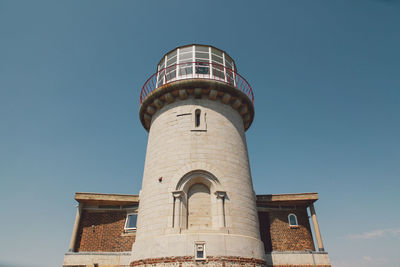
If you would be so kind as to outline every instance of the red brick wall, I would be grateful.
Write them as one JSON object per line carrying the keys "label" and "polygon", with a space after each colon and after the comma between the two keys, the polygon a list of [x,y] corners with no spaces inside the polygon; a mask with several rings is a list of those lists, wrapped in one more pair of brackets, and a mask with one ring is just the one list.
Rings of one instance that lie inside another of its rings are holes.
{"label": "red brick wall", "polygon": [[[269,218],[270,238],[273,251],[303,251],[307,249],[314,250],[314,245],[312,236],[308,217],[306,207],[297,207],[297,209],[291,210],[271,210],[269,213]],[[297,216],[298,224],[299,226],[295,228],[289,226],[288,219],[288,214],[293,213]]]}
{"label": "red brick wall", "polygon": [[127,211],[91,211],[83,210],[82,212],[77,239],[75,246],[76,251],[81,252],[85,251],[96,252],[114,252],[131,251],[132,245],[135,240],[135,235],[129,234],[130,235],[124,234],[124,227]]}

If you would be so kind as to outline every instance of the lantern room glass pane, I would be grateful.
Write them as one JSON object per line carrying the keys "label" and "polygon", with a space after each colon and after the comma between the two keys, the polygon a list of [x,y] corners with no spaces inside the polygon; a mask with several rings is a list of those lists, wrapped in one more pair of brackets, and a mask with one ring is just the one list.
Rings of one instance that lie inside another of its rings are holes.
{"label": "lantern room glass pane", "polygon": [[214,48],[211,48],[212,54],[222,57],[223,57],[223,52]]}
{"label": "lantern room glass pane", "polygon": [[189,64],[183,64],[179,65],[179,76],[182,76],[192,74],[192,63],[187,63]]}
{"label": "lantern room glass pane", "polygon": [[165,69],[163,70],[158,73],[157,82],[157,87],[161,86],[162,84],[163,86],[164,81]]}
{"label": "lantern room glass pane", "polygon": [[197,59],[201,58],[202,59],[209,59],[209,54],[207,53],[200,52],[196,52],[195,54],[195,58]]}
{"label": "lantern room glass pane", "polygon": [[225,62],[227,67],[233,69],[233,61],[229,56],[225,54]]}
{"label": "lantern room glass pane", "polygon": [[230,69],[232,68],[227,68],[226,71],[227,80],[226,80],[229,84],[234,85],[234,74],[232,70]]}
{"label": "lantern room glass pane", "polygon": [[198,74],[209,74],[209,64],[205,63],[204,63],[198,62],[200,63],[196,63],[196,67],[195,67],[197,75]]}
{"label": "lantern room glass pane", "polygon": [[193,55],[191,54],[193,53],[183,53],[185,54],[180,54],[179,57],[179,61],[181,62],[187,59],[190,59],[191,60]]}
{"label": "lantern room glass pane", "polygon": [[223,65],[223,58],[221,57],[215,56],[217,55],[212,55],[212,61],[219,64]]}
{"label": "lantern room glass pane", "polygon": [[168,59],[173,57],[177,55],[177,50],[175,50],[173,51],[168,54],[167,53],[167,57]]}
{"label": "lantern room glass pane", "polygon": [[217,66],[213,66],[213,76],[216,78],[224,79],[225,77],[224,73],[223,68],[219,68],[218,66],[216,67]]}
{"label": "lantern room glass pane", "polygon": [[167,72],[166,76],[166,80],[169,81],[172,79],[174,79],[176,76],[176,69],[172,70],[174,71],[168,72]]}
{"label": "lantern room glass pane", "polygon": [[159,63],[158,67],[159,69],[157,70],[160,70],[164,68],[165,66],[165,59],[164,59]]}
{"label": "lantern room glass pane", "polygon": [[203,52],[207,52],[208,54],[209,50],[209,47],[205,46],[195,46],[195,51],[198,52],[198,51]]}
{"label": "lantern room glass pane", "polygon": [[170,66],[176,64],[176,56],[172,58],[168,58],[167,62],[167,66]]}
{"label": "lantern room glass pane", "polygon": [[192,46],[188,47],[180,48],[180,53],[191,52],[192,52]]}

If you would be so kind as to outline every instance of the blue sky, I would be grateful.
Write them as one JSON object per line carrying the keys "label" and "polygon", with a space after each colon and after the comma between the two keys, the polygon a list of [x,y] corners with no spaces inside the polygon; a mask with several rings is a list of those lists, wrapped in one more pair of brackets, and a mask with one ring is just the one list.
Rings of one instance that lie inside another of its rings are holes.
{"label": "blue sky", "polygon": [[140,190],[147,138],[138,117],[140,87],[153,72],[163,54],[177,46],[192,43],[211,44],[228,52],[235,60],[239,71],[251,84],[255,93],[255,121],[246,134],[255,189],[258,194],[309,192],[317,192],[321,195],[316,207],[324,242],[334,266],[400,266],[400,213],[398,209],[400,181],[400,2],[395,0],[281,1],[0,1],[0,212],[0,266],[60,266],[68,246],[75,215],[74,192],[92,192],[137,194]]}

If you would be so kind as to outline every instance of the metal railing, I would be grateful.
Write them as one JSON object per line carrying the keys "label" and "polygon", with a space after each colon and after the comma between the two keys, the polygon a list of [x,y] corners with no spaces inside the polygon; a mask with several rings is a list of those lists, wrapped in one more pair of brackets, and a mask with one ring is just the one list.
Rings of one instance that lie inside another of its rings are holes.
{"label": "metal railing", "polygon": [[155,90],[163,85],[167,84],[174,81],[189,79],[209,79],[224,82],[236,88],[248,96],[254,104],[254,97],[252,89],[248,82],[240,75],[235,71],[222,65],[216,63],[202,62],[186,62],[184,63],[175,64],[162,69],[155,73],[146,81],[141,90],[140,97],[140,103],[141,105],[145,98]]}

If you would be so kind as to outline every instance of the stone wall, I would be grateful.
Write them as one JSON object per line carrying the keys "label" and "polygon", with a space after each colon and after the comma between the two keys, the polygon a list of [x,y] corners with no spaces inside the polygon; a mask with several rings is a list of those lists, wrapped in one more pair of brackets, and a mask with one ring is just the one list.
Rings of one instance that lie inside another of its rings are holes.
{"label": "stone wall", "polygon": [[129,262],[130,252],[67,252],[64,257],[64,261],[62,267],[95,267],[93,266],[102,267],[129,267]]}
{"label": "stone wall", "polygon": [[148,266],[157,267],[189,267],[196,266],[219,267],[287,267],[331,267],[328,254],[324,252],[321,253],[317,252],[307,253],[309,252],[285,252],[281,253],[277,252],[278,253],[266,254],[267,262],[262,260],[251,258],[223,256],[221,257],[209,256],[206,260],[202,261],[196,260],[192,257],[188,256],[184,257],[169,257],[146,259],[131,262],[129,267],[144,267]]}
{"label": "stone wall", "polygon": [[[137,238],[132,248],[132,261],[148,258],[155,258],[179,256],[193,256],[194,245],[196,241],[206,242],[208,256],[236,256],[263,259],[264,255],[263,246],[260,238],[255,196],[251,178],[243,120],[237,110],[219,100],[209,100],[207,95],[196,98],[189,97],[185,100],[178,100],[161,108],[153,115],[149,135],[138,214]],[[211,219],[201,225],[195,224],[191,227],[187,224],[188,190],[192,184],[203,184],[209,188],[209,211]],[[196,109],[201,111],[200,125],[196,128],[195,119]],[[218,192],[222,192],[226,195],[222,201]],[[174,193],[179,191],[181,195],[178,200]],[[198,232],[196,228],[207,228],[202,231]]]}
{"label": "stone wall", "polygon": [[228,267],[226,266],[235,267],[244,267],[248,266],[255,267],[266,267],[265,261],[251,258],[233,257],[207,257],[207,259],[203,261],[197,261],[192,257],[186,256],[188,257],[169,257],[149,259],[140,260],[129,263],[131,267],[143,267],[149,265],[156,267],[172,266],[181,267],[201,266],[214,267]]}
{"label": "stone wall", "polygon": [[135,233],[130,233],[128,234],[124,233],[124,226],[126,218],[126,211],[93,211],[83,210],[82,212],[80,225],[79,227],[77,240],[75,246],[75,251],[80,252],[115,252],[130,251],[133,243],[135,240]]}

